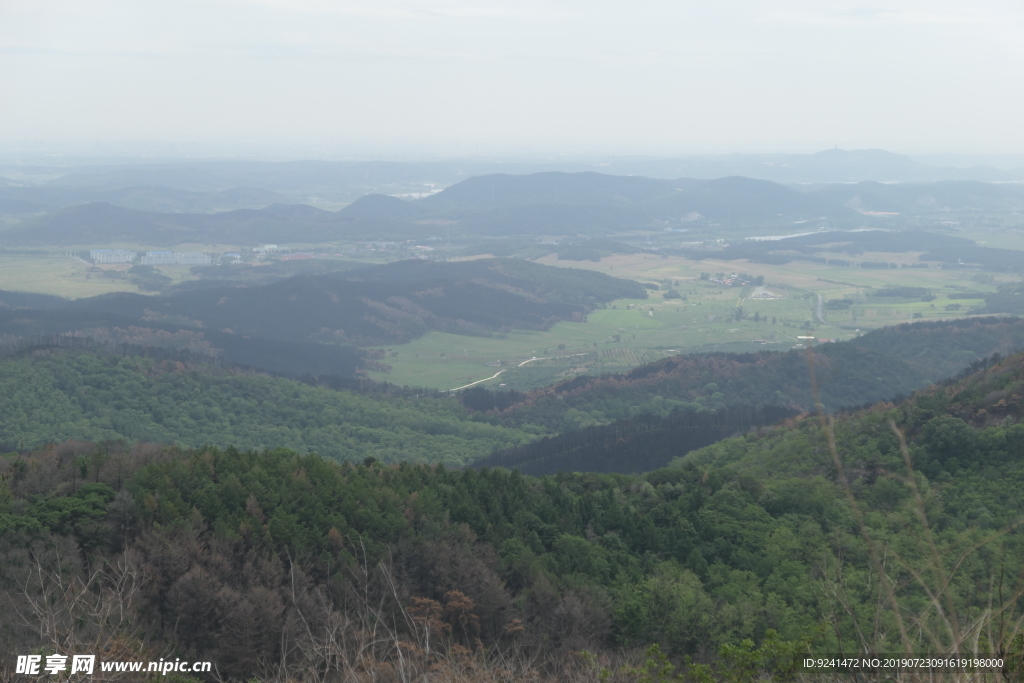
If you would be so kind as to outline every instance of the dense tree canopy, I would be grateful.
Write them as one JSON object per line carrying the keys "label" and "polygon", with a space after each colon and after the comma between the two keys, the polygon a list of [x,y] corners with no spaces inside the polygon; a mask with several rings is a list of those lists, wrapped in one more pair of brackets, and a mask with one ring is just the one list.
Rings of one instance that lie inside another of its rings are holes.
{"label": "dense tree canopy", "polygon": [[198,447],[204,444],[245,448],[289,447],[301,451],[314,451],[339,460],[361,460],[369,455],[385,461],[438,462],[459,465],[531,438],[530,432],[469,420],[467,410],[456,399],[432,396],[422,399],[338,391],[258,374],[234,374],[204,366],[189,367],[170,361],[55,351],[0,362],[0,443],[11,450],[19,446],[33,447],[65,439],[146,441]]}
{"label": "dense tree canopy", "polygon": [[[1024,564],[1024,536],[1014,530],[1024,507],[1024,425],[1020,424],[1024,376],[1024,354],[895,406],[886,404],[833,421],[809,417],[690,452],[670,467],[639,476],[563,473],[538,479],[502,469],[454,470],[429,465],[335,462],[282,449],[259,451],[210,448],[188,451],[73,443],[2,462],[10,493],[0,507],[0,537],[6,539],[3,581],[16,582],[27,560],[18,548],[61,539],[91,563],[129,549],[145,569],[147,588],[139,617],[153,636],[169,638],[178,651],[196,657],[219,657],[238,676],[256,671],[244,654],[256,637],[273,659],[295,635],[296,611],[320,589],[329,605],[358,617],[359,591],[387,591],[380,603],[391,619],[437,612],[437,627],[468,648],[506,645],[509,632],[524,633],[518,644],[540,654],[657,644],[672,657],[688,655],[710,662],[744,643],[790,642],[817,651],[941,652],[960,647],[986,652],[1015,647],[1016,578]],[[1010,596],[1001,634],[984,612]],[[258,632],[239,628],[251,618],[260,622]],[[14,643],[24,636],[8,622]],[[934,610],[936,595],[942,598],[943,615]]]}

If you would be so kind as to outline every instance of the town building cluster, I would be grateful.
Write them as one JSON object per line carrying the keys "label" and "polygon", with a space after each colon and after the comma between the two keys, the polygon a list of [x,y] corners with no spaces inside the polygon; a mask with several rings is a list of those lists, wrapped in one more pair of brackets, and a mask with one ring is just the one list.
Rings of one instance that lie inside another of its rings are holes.
{"label": "town building cluster", "polygon": [[211,255],[200,252],[155,252],[151,251],[141,258],[141,264],[154,266],[159,265],[187,265],[191,266],[208,265],[212,265],[212,259]]}
{"label": "town building cluster", "polygon": [[744,279],[738,275],[720,275],[707,278],[709,281],[718,284],[726,286],[746,286],[750,284],[749,280]]}
{"label": "town building cluster", "polygon": [[[138,253],[130,250],[114,249],[92,249],[89,253],[90,259],[96,264],[128,264],[138,262],[144,265],[186,265],[190,266],[203,265],[212,265],[214,256],[206,253],[196,252],[149,251],[140,257]],[[229,258],[233,256],[240,260],[241,254],[228,254]]]}
{"label": "town building cluster", "polygon": [[133,263],[138,254],[134,251],[123,250],[119,249],[115,250],[105,249],[95,249],[90,251],[90,258],[96,263],[110,264],[129,263]]}

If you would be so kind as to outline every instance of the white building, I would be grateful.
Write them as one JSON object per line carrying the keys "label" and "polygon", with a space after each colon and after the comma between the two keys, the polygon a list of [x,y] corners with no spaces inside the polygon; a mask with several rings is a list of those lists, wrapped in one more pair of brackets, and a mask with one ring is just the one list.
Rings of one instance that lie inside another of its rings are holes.
{"label": "white building", "polygon": [[209,254],[198,252],[148,252],[141,259],[142,264],[154,266],[159,265],[212,265],[212,258]]}
{"label": "white building", "polygon": [[174,254],[177,265],[212,265],[212,258],[209,254],[198,252],[177,252]]}
{"label": "white building", "polygon": [[175,254],[172,252],[147,252],[146,255],[141,258],[141,263],[145,265],[149,265],[153,266],[158,265],[176,265]]}
{"label": "white building", "polygon": [[112,264],[119,263],[130,263],[134,261],[137,255],[135,251],[119,250],[100,250],[90,250],[90,258],[96,263]]}

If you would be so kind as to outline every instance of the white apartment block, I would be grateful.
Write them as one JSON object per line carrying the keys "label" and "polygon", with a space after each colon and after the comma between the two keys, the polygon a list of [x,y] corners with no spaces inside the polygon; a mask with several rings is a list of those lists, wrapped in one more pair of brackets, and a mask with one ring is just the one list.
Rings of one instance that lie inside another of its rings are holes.
{"label": "white apartment block", "polygon": [[209,254],[198,252],[148,252],[141,259],[142,264],[147,265],[212,265],[212,258]]}
{"label": "white apartment block", "polygon": [[137,255],[136,252],[124,250],[95,249],[90,251],[90,258],[96,263],[110,264],[123,263],[130,263],[134,261]]}
{"label": "white apartment block", "polygon": [[146,255],[141,258],[141,263],[145,265],[176,265],[175,253],[171,252],[147,252]]}

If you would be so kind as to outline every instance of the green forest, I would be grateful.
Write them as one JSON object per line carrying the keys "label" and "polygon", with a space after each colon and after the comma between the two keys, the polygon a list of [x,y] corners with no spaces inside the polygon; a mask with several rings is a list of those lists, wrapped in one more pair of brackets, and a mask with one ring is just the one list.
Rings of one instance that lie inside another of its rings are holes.
{"label": "green forest", "polygon": [[[298,381],[224,364],[208,365],[200,355],[191,361],[114,354],[103,351],[40,348],[20,351],[0,361],[0,452],[37,448],[64,440],[148,442],[195,448],[210,446],[246,449],[287,448],[340,461],[360,462],[368,456],[384,462],[439,463],[459,467],[526,445],[543,436],[564,435],[571,443],[592,443],[588,430],[625,421],[676,420],[687,413],[709,429],[690,446],[695,448],[764,422],[762,418],[745,417],[748,407],[771,408],[777,416],[813,409],[814,399],[804,351],[673,356],[619,375],[585,376],[532,392],[494,392],[477,387],[456,396],[416,390],[360,391],[344,383],[334,390],[329,381]],[[913,393],[985,356],[1024,345],[1024,320],[995,317],[899,326],[876,331],[852,341],[815,347],[819,397],[828,410],[864,405]],[[562,465],[567,469],[622,471],[615,463],[600,467],[588,465],[585,452],[582,461]],[[650,467],[633,466],[632,472],[662,465],[674,456],[671,438]],[[626,431],[650,428],[625,426]]]}
{"label": "green forest", "polygon": [[187,366],[181,362],[52,350],[0,362],[0,446],[4,451],[73,439],[99,442],[117,440],[154,442],[196,447],[206,445],[252,449],[284,447],[340,460],[361,460],[369,456],[385,461],[428,462],[460,466],[498,449],[514,446],[532,438],[538,429],[507,427],[471,420],[467,411],[455,397],[409,397],[339,391],[255,373],[235,373],[202,365]]}
{"label": "green forest", "polygon": [[[695,450],[646,475],[563,473],[536,478],[504,469],[455,470],[439,465],[384,462],[371,456],[356,464],[283,449],[198,448],[71,442],[3,458],[4,496],[0,501],[0,580],[17,608],[0,616],[3,641],[11,651],[41,638],[54,650],[99,641],[135,657],[175,656],[215,660],[225,676],[323,680],[330,671],[357,681],[360,672],[390,670],[396,677],[431,670],[448,680],[519,680],[740,681],[797,676],[799,654],[845,652],[1000,653],[1011,677],[1020,671],[1024,549],[1018,529],[1024,498],[1023,353],[930,388],[899,404],[883,403],[839,417],[811,414]],[[50,638],[27,627],[38,622],[67,624]],[[80,582],[55,584],[55,577],[73,575]],[[78,589],[90,599],[62,600]]]}
{"label": "green forest", "polygon": [[[904,396],[959,372],[966,366],[995,353],[1005,353],[1024,347],[1024,319],[988,317],[930,323],[905,324],[876,330],[848,342],[824,344],[815,347],[817,386],[812,387],[804,351],[675,355],[624,373],[599,376],[582,376],[518,397],[507,406],[497,392],[493,404],[501,409],[486,412],[488,421],[509,426],[541,425],[558,434],[646,415],[666,417],[674,410],[706,411],[741,405],[786,407],[800,411],[814,410],[816,389],[820,401],[829,412]],[[473,400],[486,405],[480,396]]]}

